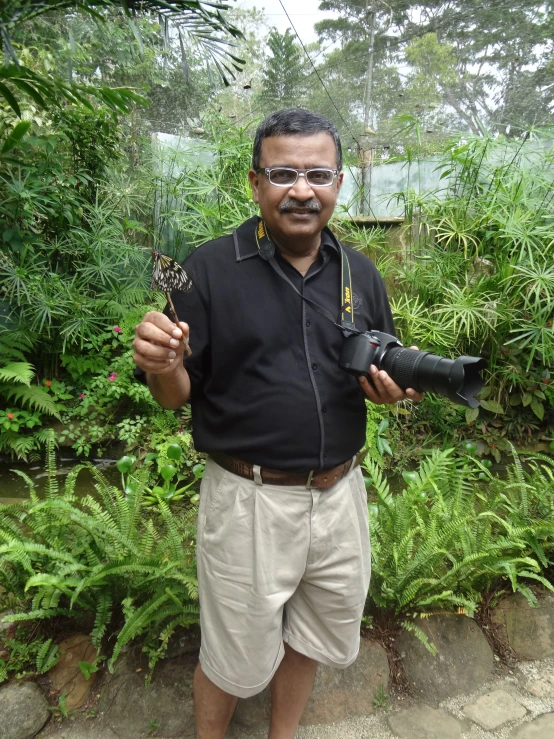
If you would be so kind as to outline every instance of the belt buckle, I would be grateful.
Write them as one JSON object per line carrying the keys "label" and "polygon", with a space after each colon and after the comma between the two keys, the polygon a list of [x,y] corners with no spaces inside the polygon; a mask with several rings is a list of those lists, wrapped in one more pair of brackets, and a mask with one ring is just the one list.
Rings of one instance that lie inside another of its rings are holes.
{"label": "belt buckle", "polygon": [[313,469],[309,472],[306,484],[306,489],[311,490],[313,486],[312,485],[312,481],[314,476],[315,470]]}

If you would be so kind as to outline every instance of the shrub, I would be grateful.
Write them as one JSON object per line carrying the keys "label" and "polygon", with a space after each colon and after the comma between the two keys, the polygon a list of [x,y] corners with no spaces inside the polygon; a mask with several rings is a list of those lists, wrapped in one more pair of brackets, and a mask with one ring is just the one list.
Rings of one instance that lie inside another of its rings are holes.
{"label": "shrub", "polygon": [[[45,500],[38,499],[31,480],[21,472],[29,487],[30,500],[2,507],[0,511],[0,586],[21,599],[21,612],[7,617],[10,622],[39,620],[62,616],[72,619],[92,614],[95,620],[90,635],[98,651],[108,629],[118,632],[107,666],[112,669],[123,646],[134,639],[140,638],[149,657],[150,669],[164,655],[170,636],[178,626],[186,626],[197,622],[198,612],[194,549],[196,508],[191,505],[183,514],[175,515],[161,499],[149,516],[143,507],[144,487],[139,478],[123,491],[109,484],[103,475],[90,464],[77,465],[67,478],[63,492],[59,492],[55,466],[53,434],[47,444],[47,491]],[[80,499],[74,494],[76,478],[84,468],[93,476],[96,493]]]}
{"label": "shrub", "polygon": [[390,612],[401,619],[406,628],[417,631],[411,616],[439,609],[464,609],[470,616],[474,613],[484,593],[493,588],[522,592],[531,603],[536,602],[529,584],[537,583],[554,590],[543,574],[554,546],[554,476],[547,462],[534,464],[530,473],[524,473],[516,455],[506,481],[495,480],[479,462],[454,457],[452,449],[442,451],[434,450],[415,472],[404,472],[405,486],[401,493],[393,496],[379,466],[369,457],[364,463],[378,501],[369,505],[373,568],[370,592],[371,605]]}

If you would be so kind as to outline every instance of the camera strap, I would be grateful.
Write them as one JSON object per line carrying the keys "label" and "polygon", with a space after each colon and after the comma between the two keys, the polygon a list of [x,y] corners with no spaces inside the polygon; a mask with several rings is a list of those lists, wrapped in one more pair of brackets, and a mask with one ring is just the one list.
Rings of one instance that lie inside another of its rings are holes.
{"label": "camera strap", "polygon": [[260,256],[267,261],[276,273],[289,284],[302,300],[318,313],[329,320],[347,336],[361,333],[355,328],[354,317],[354,308],[352,302],[352,285],[350,265],[345,251],[339,241],[332,235],[333,240],[339,251],[341,258],[341,305],[337,319],[329,310],[303,295],[285,273],[275,258],[275,246],[269,236],[263,220],[260,220],[256,229],[256,241]]}

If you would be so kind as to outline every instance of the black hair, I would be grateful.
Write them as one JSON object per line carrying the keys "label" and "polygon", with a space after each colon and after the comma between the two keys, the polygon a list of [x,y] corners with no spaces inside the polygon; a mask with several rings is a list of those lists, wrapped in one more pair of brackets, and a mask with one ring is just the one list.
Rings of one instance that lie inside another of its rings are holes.
{"label": "black hair", "polygon": [[278,111],[267,116],[258,127],[255,136],[253,148],[252,168],[258,171],[260,164],[262,143],[263,139],[274,136],[299,135],[309,136],[323,132],[328,133],[333,139],[336,151],[337,169],[342,170],[342,148],[339,134],[337,129],[331,121],[322,115],[300,108],[292,108]]}

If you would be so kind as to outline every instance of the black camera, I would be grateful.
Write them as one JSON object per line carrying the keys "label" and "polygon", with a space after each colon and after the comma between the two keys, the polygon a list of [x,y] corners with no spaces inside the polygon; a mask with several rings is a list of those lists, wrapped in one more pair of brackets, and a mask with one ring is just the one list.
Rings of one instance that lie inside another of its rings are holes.
{"label": "black camera", "polygon": [[461,356],[454,360],[446,359],[431,353],[405,348],[394,336],[378,331],[373,331],[350,336],[345,339],[339,359],[339,366],[347,372],[357,377],[364,376],[370,380],[369,368],[372,364],[385,371],[401,389],[412,388],[419,392],[429,392],[446,395],[452,402],[472,408],[479,407],[479,402],[476,397],[483,385],[480,370],[485,367],[485,360],[477,357]]}

